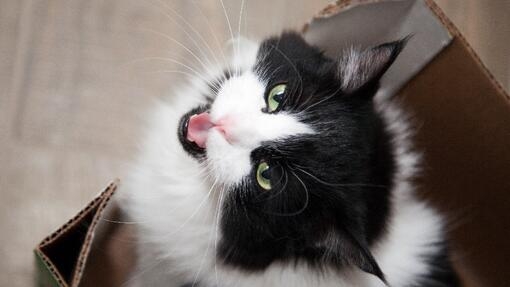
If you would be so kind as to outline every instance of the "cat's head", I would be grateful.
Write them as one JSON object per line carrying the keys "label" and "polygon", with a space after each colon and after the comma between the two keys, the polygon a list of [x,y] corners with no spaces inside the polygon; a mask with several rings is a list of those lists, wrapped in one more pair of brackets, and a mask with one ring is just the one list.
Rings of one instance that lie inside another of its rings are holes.
{"label": "cat's head", "polygon": [[389,137],[379,116],[374,109],[372,101],[381,77],[400,53],[405,41],[388,43],[365,50],[348,50],[337,59],[328,58],[317,48],[306,43],[299,34],[285,33],[280,36],[267,39],[258,45],[239,45],[243,51],[238,51],[234,66],[218,81],[211,83],[212,90],[208,104],[197,107],[182,117],[179,128],[179,138],[185,150],[205,166],[214,180],[222,189],[220,236],[218,256],[225,263],[247,270],[261,270],[274,261],[301,260],[311,264],[339,266],[354,265],[383,279],[383,275],[368,248],[383,231],[389,207],[389,199],[394,163]]}

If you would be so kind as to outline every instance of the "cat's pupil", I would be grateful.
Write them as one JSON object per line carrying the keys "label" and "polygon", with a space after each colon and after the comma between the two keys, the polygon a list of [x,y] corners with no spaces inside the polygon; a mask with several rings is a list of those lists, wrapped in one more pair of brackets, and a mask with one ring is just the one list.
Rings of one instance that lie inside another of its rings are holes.
{"label": "cat's pupil", "polygon": [[267,169],[261,172],[261,176],[265,179],[269,180],[271,176],[271,168],[267,168]]}
{"label": "cat's pupil", "polygon": [[280,93],[274,95],[273,99],[277,102],[279,103],[281,102],[283,98],[284,92],[280,92]]}

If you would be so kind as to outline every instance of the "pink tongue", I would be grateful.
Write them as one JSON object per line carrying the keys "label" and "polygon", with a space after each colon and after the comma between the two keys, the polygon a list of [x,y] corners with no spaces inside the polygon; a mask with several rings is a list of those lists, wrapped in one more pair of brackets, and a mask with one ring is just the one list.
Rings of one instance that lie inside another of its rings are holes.
{"label": "pink tongue", "polygon": [[201,148],[205,148],[205,143],[207,139],[208,134],[208,130],[214,126],[211,122],[209,114],[206,112],[194,115],[190,117],[188,125],[187,136],[187,140],[194,142]]}

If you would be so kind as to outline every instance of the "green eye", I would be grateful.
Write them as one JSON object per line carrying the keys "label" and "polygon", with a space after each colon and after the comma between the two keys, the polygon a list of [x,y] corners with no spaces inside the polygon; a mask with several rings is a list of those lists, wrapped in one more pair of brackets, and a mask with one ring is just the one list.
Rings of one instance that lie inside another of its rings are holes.
{"label": "green eye", "polygon": [[261,187],[265,190],[270,190],[271,188],[271,182],[269,176],[268,171],[270,167],[266,162],[260,162],[257,168],[256,178],[259,185]]}
{"label": "green eye", "polygon": [[268,95],[267,102],[267,106],[268,112],[274,112],[278,108],[282,101],[285,94],[286,88],[286,84],[278,84],[271,89]]}

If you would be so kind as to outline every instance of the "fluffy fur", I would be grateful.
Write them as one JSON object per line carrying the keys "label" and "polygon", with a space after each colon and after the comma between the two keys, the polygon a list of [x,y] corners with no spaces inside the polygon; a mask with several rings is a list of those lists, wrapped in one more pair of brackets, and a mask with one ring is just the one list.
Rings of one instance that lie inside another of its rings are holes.
{"label": "fluffy fur", "polygon": [[[155,107],[143,147],[131,173],[121,188],[120,199],[128,218],[137,223],[139,263],[128,284],[136,286],[384,286],[454,286],[458,283],[450,265],[444,239],[443,221],[433,209],[413,196],[413,177],[417,172],[419,157],[412,149],[407,116],[393,103],[373,97],[378,87],[378,81],[405,45],[405,41],[390,43],[365,51],[351,50],[337,60],[327,58],[316,48],[309,45],[297,34],[287,33],[258,43],[244,41],[224,73],[213,73],[210,81],[196,80],[176,93],[170,102],[163,102]],[[230,122],[227,134],[211,129],[206,149],[202,150],[185,141],[180,126],[189,115],[208,110],[213,121]],[[288,89],[280,111],[270,113],[266,111],[268,89],[281,82],[287,83]],[[259,160],[268,161],[273,168],[271,174],[274,190],[262,191],[257,185],[254,175]]]}

